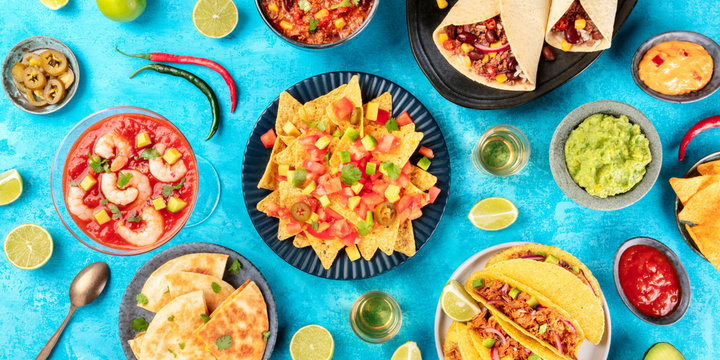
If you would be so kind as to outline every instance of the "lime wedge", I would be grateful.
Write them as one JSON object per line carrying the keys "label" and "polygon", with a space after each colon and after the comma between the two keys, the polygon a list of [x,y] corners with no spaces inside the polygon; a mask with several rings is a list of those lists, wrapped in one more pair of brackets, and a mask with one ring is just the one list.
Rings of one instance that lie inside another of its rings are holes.
{"label": "lime wedge", "polygon": [[25,270],[31,270],[39,268],[49,260],[53,251],[53,242],[51,236],[43,227],[33,224],[23,224],[14,228],[6,237],[4,243],[4,252],[6,257],[15,267]]}
{"label": "lime wedge", "polygon": [[290,348],[290,355],[293,360],[328,360],[332,359],[334,348],[334,341],[330,332],[323,327],[318,325],[307,325],[296,332],[291,339]]}
{"label": "lime wedge", "polygon": [[9,204],[13,202],[19,198],[22,193],[23,187],[22,179],[20,175],[17,170],[13,169],[0,174],[0,206]]}
{"label": "lime wedge", "polygon": [[215,38],[221,38],[230,34],[234,29],[238,22],[238,11],[236,6],[232,0],[198,0],[194,7],[192,15],[194,25],[198,31],[206,37]]}
{"label": "lime wedge", "polygon": [[504,198],[498,197],[490,197],[482,200],[475,204],[468,215],[468,218],[473,225],[483,230],[494,231],[503,229],[511,225],[516,221],[518,214],[518,210],[512,202]]}
{"label": "lime wedge", "polygon": [[465,322],[470,320],[481,311],[475,300],[470,297],[460,283],[451,279],[443,289],[441,297],[441,306],[446,315],[452,319],[461,322]]}
{"label": "lime wedge", "polygon": [[412,341],[409,341],[399,347],[392,355],[391,360],[422,360],[421,353],[416,343]]}
{"label": "lime wedge", "polygon": [[52,10],[57,10],[65,6],[70,1],[68,0],[40,0],[46,7]]}

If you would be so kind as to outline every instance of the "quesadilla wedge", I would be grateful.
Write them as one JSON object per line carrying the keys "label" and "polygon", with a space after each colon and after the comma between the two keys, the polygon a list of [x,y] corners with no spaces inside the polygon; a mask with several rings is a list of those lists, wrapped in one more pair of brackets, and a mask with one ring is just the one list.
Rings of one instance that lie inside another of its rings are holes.
{"label": "quesadilla wedge", "polygon": [[486,86],[499,89],[517,91],[530,91],[535,90],[538,64],[541,54],[548,13],[550,6],[550,0],[459,0],[448,13],[445,18],[433,33],[433,39],[439,51],[454,68],[470,79]]}
{"label": "quesadilla wedge", "polygon": [[191,292],[199,290],[203,291],[206,304],[209,311],[212,312],[235,290],[232,286],[218,277],[202,274],[187,272],[178,272],[165,275],[170,291],[171,298],[175,298],[181,295]]}
{"label": "quesadilla wedge", "polygon": [[548,44],[564,51],[575,52],[590,52],[603,50],[610,47],[612,38],[617,7],[617,0],[553,0],[550,9],[545,39]]}

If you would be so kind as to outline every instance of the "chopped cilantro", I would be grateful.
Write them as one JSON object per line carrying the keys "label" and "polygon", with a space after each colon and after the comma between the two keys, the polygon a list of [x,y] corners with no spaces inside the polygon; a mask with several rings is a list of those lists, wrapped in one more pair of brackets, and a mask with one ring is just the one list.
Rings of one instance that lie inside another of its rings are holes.
{"label": "chopped cilantro", "polygon": [[104,205],[108,204],[109,201],[106,199],[102,199],[101,198],[100,203]]}
{"label": "chopped cilantro", "polygon": [[129,172],[120,172],[118,178],[117,183],[117,187],[121,189],[122,189],[128,185],[130,181],[133,176],[133,174]]}
{"label": "chopped cilantro", "polygon": [[206,323],[212,318],[206,314],[200,314],[200,316],[204,323]]}
{"label": "chopped cilantro", "polygon": [[148,299],[144,294],[140,293],[139,292],[136,296],[136,300],[139,305],[147,305],[148,303]]}
{"label": "chopped cilantro", "polygon": [[72,187],[76,187],[79,185],[73,180],[71,180],[69,184]]}
{"label": "chopped cilantro", "polygon": [[168,348],[167,350],[172,354],[174,358],[177,358],[177,355],[172,350]]}
{"label": "chopped cilantro", "polygon": [[156,149],[152,148],[146,148],[148,149],[144,149],[142,153],[140,154],[140,158],[147,160],[151,160],[157,158],[161,156],[159,152]]}
{"label": "chopped cilantro", "polygon": [[396,180],[399,178],[402,169],[390,161],[386,161],[382,163],[380,168],[381,172],[387,176],[392,180]]}
{"label": "chopped cilantro", "polygon": [[110,209],[112,214],[112,218],[116,220],[120,218],[121,217],[121,213],[118,207],[114,204],[110,204]]}
{"label": "chopped cilantro", "polygon": [[107,160],[103,159],[99,156],[93,156],[89,153],[88,164],[96,173],[99,173],[106,172],[110,173],[109,165]]}
{"label": "chopped cilantro", "polygon": [[174,190],[176,190],[181,189],[184,184],[185,180],[184,176],[179,182],[177,185],[173,186],[167,185],[163,186],[162,191],[162,196],[167,198],[167,197],[171,196]]}
{"label": "chopped cilantro", "polygon": [[132,329],[137,332],[141,332],[146,331],[148,327],[148,323],[147,322],[144,318],[140,317],[133,320],[131,324]]}
{"label": "chopped cilantro", "polygon": [[341,172],[341,178],[344,183],[348,185],[353,185],[357,183],[360,179],[362,175],[361,171],[353,164],[347,164],[342,167]]}
{"label": "chopped cilantro", "polygon": [[127,218],[127,221],[130,222],[137,222],[135,223],[142,221],[142,217],[139,215],[135,216],[131,216]]}
{"label": "chopped cilantro", "polygon": [[367,235],[372,231],[373,225],[370,223],[365,221],[361,221],[356,224],[356,227],[359,235],[362,237]]}
{"label": "chopped cilantro", "polygon": [[183,350],[185,348],[185,344],[184,342],[180,342],[178,345],[181,350]]}
{"label": "chopped cilantro", "polygon": [[232,338],[228,335],[226,335],[221,337],[216,340],[216,344],[218,348],[220,351],[230,348],[232,344]]}
{"label": "chopped cilantro", "polygon": [[317,25],[318,27],[319,20],[315,19],[316,18],[311,18],[309,21],[308,31],[312,34],[317,30]]}
{"label": "chopped cilantro", "polygon": [[234,275],[239,273],[242,268],[242,264],[240,263],[238,259],[235,259],[227,271],[229,274]]}
{"label": "chopped cilantro", "polygon": [[221,290],[221,288],[219,284],[215,282],[212,282],[211,285],[211,287],[214,293],[219,293]]}
{"label": "chopped cilantro", "polygon": [[172,315],[166,319],[169,321],[172,322],[174,321],[174,315]]}
{"label": "chopped cilantro", "polygon": [[311,10],[311,5],[309,1],[307,0],[299,0],[298,3],[298,7],[305,12],[307,12]]}
{"label": "chopped cilantro", "polygon": [[352,6],[352,4],[350,0],[343,0],[343,1],[337,4],[331,5],[330,9],[334,9],[332,10],[342,7],[348,7]]}
{"label": "chopped cilantro", "polygon": [[268,338],[270,337],[271,333],[270,331],[264,331],[263,334],[263,341],[266,342],[267,342]]}
{"label": "chopped cilantro", "polygon": [[397,131],[399,130],[399,126],[395,118],[393,117],[392,117],[386,122],[385,126],[389,133],[390,132]]}

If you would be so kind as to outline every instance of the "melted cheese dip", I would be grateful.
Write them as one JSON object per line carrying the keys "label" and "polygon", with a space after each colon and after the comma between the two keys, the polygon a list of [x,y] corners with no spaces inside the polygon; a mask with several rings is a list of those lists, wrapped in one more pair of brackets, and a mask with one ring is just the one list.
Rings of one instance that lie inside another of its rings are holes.
{"label": "melted cheese dip", "polygon": [[640,78],[647,86],[656,91],[668,95],[679,95],[684,94],[702,89],[711,79],[713,72],[713,59],[703,47],[695,43],[680,41],[667,41],[659,44],[651,48],[644,56],[639,65],[638,73]]}

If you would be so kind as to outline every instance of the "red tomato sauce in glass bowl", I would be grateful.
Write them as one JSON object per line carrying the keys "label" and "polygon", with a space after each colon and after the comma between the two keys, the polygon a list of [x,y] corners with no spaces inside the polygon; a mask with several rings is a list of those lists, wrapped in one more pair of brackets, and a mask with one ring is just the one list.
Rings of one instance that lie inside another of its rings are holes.
{"label": "red tomato sauce in glass bowl", "polygon": [[[182,228],[189,217],[197,197],[198,171],[192,149],[183,135],[168,121],[147,115],[126,113],[111,116],[96,123],[83,132],[71,148],[63,170],[63,198],[71,216],[80,229],[89,237],[113,249],[138,249],[165,242]],[[127,163],[117,171],[110,171],[110,166],[120,151],[114,146],[112,158],[104,159],[95,152],[96,144],[100,138],[112,132],[121,138],[114,143],[126,142],[129,146]],[[173,171],[165,172],[155,171],[161,179],[152,174],[149,157],[163,167],[170,167]],[[105,192],[101,187],[101,178],[112,173],[118,178],[116,183],[106,180],[110,185]],[[174,149],[181,155],[171,166],[162,155],[170,151]],[[150,145],[139,146],[137,136],[144,133],[148,135]],[[78,188],[83,192],[81,205],[77,202],[79,190],[71,188]],[[127,185],[121,179],[128,174],[138,174],[129,178]],[[91,167],[91,157],[96,168],[100,166],[100,174]],[[123,192],[123,197],[113,196],[112,191]],[[126,204],[116,200],[121,198],[133,200]],[[164,152],[157,151],[158,144],[164,144]],[[136,197],[126,190],[136,188]],[[137,238],[142,238],[150,243],[138,243]],[[71,203],[70,196],[74,192],[76,201]],[[162,219],[161,223],[150,219],[157,220],[157,214]],[[184,163],[185,173],[180,169]],[[175,176],[177,180],[167,181]],[[108,217],[102,216],[103,210]]]}

